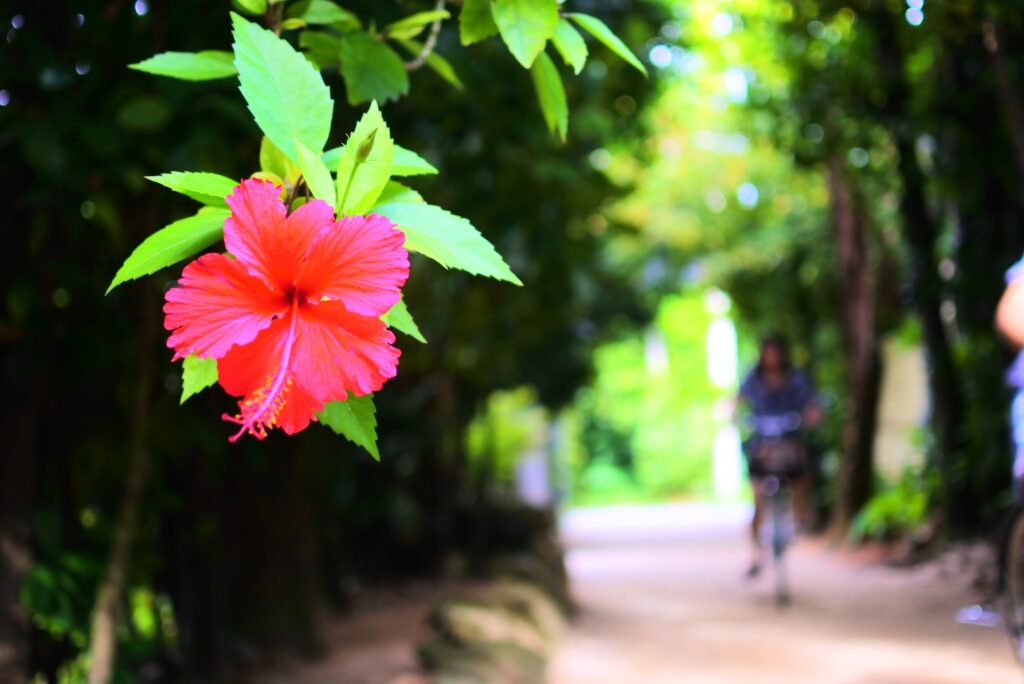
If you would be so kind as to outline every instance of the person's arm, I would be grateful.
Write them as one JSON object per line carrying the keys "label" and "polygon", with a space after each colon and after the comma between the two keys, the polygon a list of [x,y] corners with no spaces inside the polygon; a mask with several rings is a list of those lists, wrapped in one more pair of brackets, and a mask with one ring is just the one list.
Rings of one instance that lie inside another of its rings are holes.
{"label": "person's arm", "polygon": [[733,401],[732,410],[732,422],[738,426],[741,422],[744,410],[749,408],[751,384],[752,382],[752,374],[744,378]]}
{"label": "person's arm", "polygon": [[805,372],[801,371],[799,377],[802,398],[801,403],[803,407],[801,413],[801,418],[804,426],[808,428],[815,428],[823,421],[824,414],[819,396],[809,376]]}
{"label": "person's arm", "polygon": [[1010,342],[1018,347],[1024,347],[1024,278],[1017,277],[1010,280],[998,304],[995,321],[996,329]]}
{"label": "person's arm", "polygon": [[824,417],[824,413],[820,403],[816,395],[804,408],[802,420],[804,424],[809,428],[814,428],[821,424]]}

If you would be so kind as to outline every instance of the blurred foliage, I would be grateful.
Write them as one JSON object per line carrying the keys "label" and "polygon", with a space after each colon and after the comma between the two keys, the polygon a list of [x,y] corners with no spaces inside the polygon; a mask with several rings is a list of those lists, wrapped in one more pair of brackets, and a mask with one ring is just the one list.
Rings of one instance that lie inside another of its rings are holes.
{"label": "blurred foliage", "polygon": [[[826,449],[838,448],[845,387],[836,256],[824,164],[837,157],[870,228],[869,251],[876,284],[877,325],[882,336],[908,329],[906,319],[926,314],[941,323],[937,335],[951,347],[951,378],[943,394],[932,394],[933,405],[952,406],[945,414],[953,441],[927,440],[931,466],[939,471],[942,487],[930,491],[955,527],[975,526],[996,516],[1008,478],[1007,391],[998,389],[1010,357],[992,331],[992,313],[1002,285],[1001,273],[1024,249],[1024,200],[1019,191],[1024,165],[1020,93],[1013,80],[1024,71],[1021,12],[1003,3],[976,1],[921,6],[886,0],[771,2],[763,0],[697,0],[665,3],[673,14],[647,49],[663,85],[659,100],[644,112],[652,134],[636,148],[613,148],[601,159],[610,180],[638,188],[606,213],[633,226],[652,249],[664,249],[667,269],[689,273],[695,282],[720,288],[730,295],[742,336],[749,340],[768,330],[781,330],[795,342],[794,361],[809,368],[822,390],[827,410]],[[928,334],[920,337],[933,369],[943,370]],[[915,192],[923,193],[923,214],[907,213]]]}
{"label": "blurred foliage", "polygon": [[940,485],[938,472],[925,472],[920,469],[907,468],[895,482],[882,484],[876,493],[854,519],[850,532],[851,537],[856,540],[889,540],[911,536],[923,530],[928,523],[933,501]]}
{"label": "blurred foliage", "polygon": [[[81,677],[80,648],[121,495],[129,432],[140,428],[155,465],[132,563],[121,673],[198,680],[245,668],[264,650],[316,651],[320,606],[342,608],[361,583],[438,572],[483,549],[513,522],[502,510],[474,508],[473,456],[482,437],[465,434],[476,416],[517,416],[526,391],[553,417],[553,449],[576,467],[579,500],[684,495],[706,488],[712,400],[703,365],[704,311],[688,287],[716,286],[730,295],[749,363],[752,337],[779,328],[795,341],[794,359],[812,371],[830,408],[827,440],[836,445],[844,366],[836,310],[838,280],[821,163],[839,154],[869,217],[882,330],[908,330],[911,250],[905,234],[906,161],[921,172],[927,216],[939,229],[924,266],[937,282],[965,409],[955,423],[956,453],[881,494],[858,521],[865,534],[913,525],[935,505],[953,507],[952,523],[982,523],[997,511],[1008,476],[1005,391],[997,391],[1008,357],[990,328],[1002,272],[1024,249],[1024,210],[1011,107],[1024,66],[1024,19],[1015,4],[977,0],[927,4],[916,26],[905,3],[876,0],[797,2],[734,0],[642,3],[625,0],[574,0],[573,8],[601,17],[654,67],[651,83],[596,44],[582,74],[565,82],[573,119],[565,145],[553,142],[535,101],[532,80],[495,40],[465,52],[454,29],[442,30],[438,46],[466,87],[459,92],[425,69],[408,96],[384,109],[396,141],[425,155],[444,175],[411,181],[426,199],[473,220],[524,281],[525,290],[470,278],[415,257],[406,296],[429,345],[402,338],[401,374],[378,397],[381,464],[323,430],[227,448],[225,427],[208,418],[229,408],[230,400],[211,392],[178,406],[182,383],[160,339],[159,302],[174,273],[102,296],[110,275],[138,240],[187,211],[189,202],[145,185],[143,175],[200,166],[236,178],[257,165],[259,135],[232,84],[159,81],[124,68],[163,49],[200,50],[225,43],[227,15],[197,4],[93,1],[13,4],[24,23],[7,31],[0,68],[0,168],[10,197],[0,272],[0,372],[10,405],[2,417],[7,448],[0,458],[0,531],[25,538],[34,564],[15,589],[32,613],[31,667],[48,681]],[[358,1],[347,5],[382,25],[433,3]],[[661,338],[670,363],[654,378],[645,360],[645,340]],[[985,43],[985,22],[998,26],[1002,78]],[[515,431],[498,439],[505,464],[525,437]],[[340,109],[331,140],[352,129],[357,111]],[[155,390],[139,397],[136,383],[155,368]],[[337,100],[345,84],[333,70],[326,78]],[[897,70],[884,60],[894,45],[902,51]],[[133,424],[140,402],[149,414],[144,426]],[[894,98],[893,79],[904,81],[906,98]]]}
{"label": "blurred foliage", "polygon": [[535,393],[528,387],[492,393],[483,403],[482,407],[467,428],[465,432],[467,464],[471,478],[488,486],[508,489],[515,481],[516,469],[522,456],[544,445],[548,424],[547,414],[536,402]]}
{"label": "blurred foliage", "polygon": [[657,500],[705,495],[710,492],[712,442],[726,417],[714,415],[716,406],[724,397],[723,391],[714,387],[708,377],[707,331],[712,318],[706,308],[704,294],[693,288],[687,292],[662,298],[651,326],[597,348],[595,355],[596,374],[591,385],[580,392],[574,406],[581,419],[581,441],[586,456],[577,463],[574,478],[574,502],[580,505],[620,501]]}
{"label": "blurred foliage", "polygon": [[[206,393],[178,406],[182,383],[158,330],[161,293],[177,274],[170,272],[102,296],[111,274],[140,238],[188,211],[189,202],[145,183],[142,176],[173,169],[204,168],[237,178],[257,165],[259,135],[233,85],[227,82],[183,83],[129,71],[125,67],[163,49],[199,50],[222,44],[229,30],[227,13],[162,2],[94,2],[21,3],[22,27],[10,33],[0,65],[0,84],[10,101],[0,109],[0,168],[12,198],[0,282],[4,294],[0,336],[4,393],[20,400],[3,418],[10,452],[1,504],[4,530],[30,529],[33,566],[25,597],[36,625],[31,636],[32,669],[53,682],[81,648],[70,636],[84,633],[121,495],[129,434],[140,400],[149,413],[142,430],[154,464],[128,582],[161,616],[136,619],[120,634],[122,669],[133,676],[211,678],[245,667],[263,650],[314,651],[323,607],[342,609],[361,582],[435,573],[454,559],[474,552],[460,526],[471,485],[463,434],[481,404],[493,391],[531,385],[540,404],[553,410],[568,403],[590,372],[590,351],[605,338],[651,315],[635,274],[643,258],[612,259],[604,244],[622,228],[607,221],[595,232],[593,216],[609,197],[622,193],[587,162],[592,151],[638,131],[640,109],[652,87],[627,64],[595,47],[586,71],[565,83],[575,118],[564,146],[551,140],[533,97],[531,79],[494,40],[464,53],[455,30],[442,30],[438,43],[467,87],[456,92],[427,71],[409,96],[385,109],[395,140],[426,155],[445,175],[413,181],[426,198],[474,221],[524,279],[525,290],[479,281],[414,257],[407,297],[429,345],[403,338],[400,376],[378,395],[381,464],[322,429],[229,447],[226,427],[213,419],[232,404],[222,394]],[[574,7],[603,17],[631,46],[642,45],[661,20],[657,5],[582,0]],[[353,128],[357,112],[340,108],[330,140]],[[154,392],[138,398],[135,384],[146,367],[157,370]],[[368,1],[348,4],[362,15],[391,15],[395,8]],[[326,74],[332,92],[343,92],[340,74]],[[403,15],[429,3],[400,2]],[[150,630],[171,620],[177,633]]]}

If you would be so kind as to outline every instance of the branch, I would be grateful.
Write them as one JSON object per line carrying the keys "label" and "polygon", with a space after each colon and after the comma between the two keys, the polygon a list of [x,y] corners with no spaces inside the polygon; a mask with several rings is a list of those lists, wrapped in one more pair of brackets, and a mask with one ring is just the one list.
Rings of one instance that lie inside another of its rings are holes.
{"label": "branch", "polygon": [[273,3],[268,5],[264,18],[268,28],[274,32],[276,36],[281,36],[282,24],[284,17],[284,2]]}
{"label": "branch", "polygon": [[1024,174],[1024,107],[1016,91],[1006,63],[1005,54],[999,41],[1000,33],[999,28],[990,17],[982,22],[984,46],[991,57],[995,68],[997,91],[1000,98],[1007,127],[1016,155],[1016,159],[1020,172]]}
{"label": "branch", "polygon": [[[406,70],[411,72],[420,68],[424,65],[436,46],[442,22],[442,18],[438,18],[432,23],[428,37],[418,55],[412,60],[404,64]],[[447,0],[437,0],[435,7],[436,11],[443,10]]]}

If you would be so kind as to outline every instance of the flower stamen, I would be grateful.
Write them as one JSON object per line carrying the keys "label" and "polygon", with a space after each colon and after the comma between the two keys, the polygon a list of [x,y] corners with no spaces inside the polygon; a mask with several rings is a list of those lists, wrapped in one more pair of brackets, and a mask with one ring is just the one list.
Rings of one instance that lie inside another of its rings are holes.
{"label": "flower stamen", "polygon": [[290,323],[280,366],[268,376],[264,385],[240,403],[240,413],[234,416],[223,414],[222,419],[241,425],[240,430],[228,440],[233,443],[247,432],[261,440],[265,438],[268,430],[276,426],[277,420],[287,401],[287,392],[293,384],[291,364],[295,343],[299,304],[302,294],[294,290],[290,293],[291,297]]}

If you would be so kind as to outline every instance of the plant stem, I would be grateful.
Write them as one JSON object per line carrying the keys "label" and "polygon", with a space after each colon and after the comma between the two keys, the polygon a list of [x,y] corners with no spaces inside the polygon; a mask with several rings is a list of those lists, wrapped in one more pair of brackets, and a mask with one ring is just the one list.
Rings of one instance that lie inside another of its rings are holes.
{"label": "plant stem", "polygon": [[344,194],[339,198],[337,209],[337,213],[340,217],[343,211],[357,170],[362,162],[357,158],[353,164],[346,184]]}
{"label": "plant stem", "polygon": [[[407,71],[415,71],[423,66],[435,48],[443,19],[439,18],[432,23],[429,35],[420,52],[414,59],[404,65]],[[446,0],[437,0],[435,7],[436,12],[444,8]]]}

